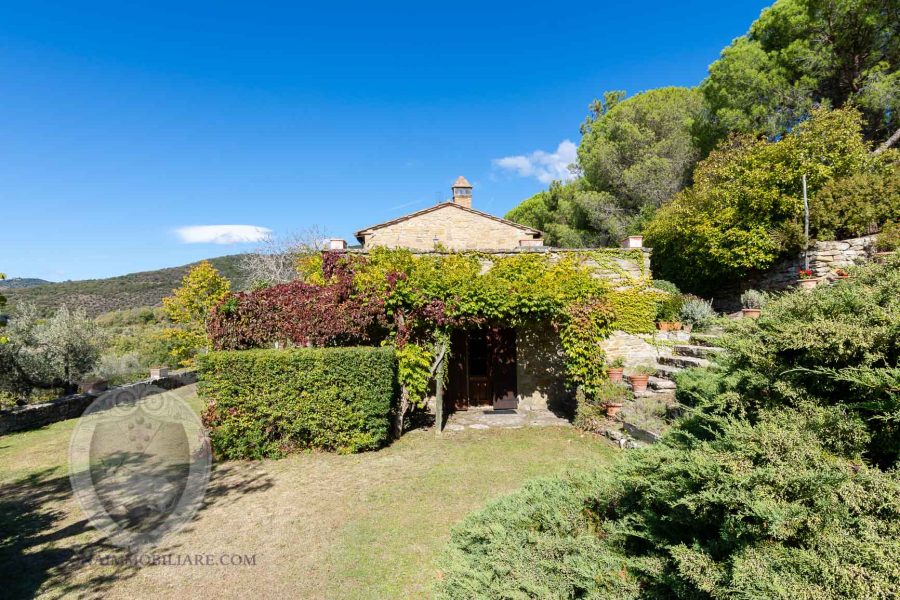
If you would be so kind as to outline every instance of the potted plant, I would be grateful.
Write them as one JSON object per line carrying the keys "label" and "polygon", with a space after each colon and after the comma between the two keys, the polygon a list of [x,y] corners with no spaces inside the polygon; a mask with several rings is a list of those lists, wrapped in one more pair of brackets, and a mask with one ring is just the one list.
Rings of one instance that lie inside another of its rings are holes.
{"label": "potted plant", "polygon": [[682,329],[682,323],[679,321],[683,299],[680,294],[667,293],[657,306],[657,313],[656,317],[657,323],[657,328],[661,331],[677,331]]}
{"label": "potted plant", "polygon": [[763,292],[751,289],[746,291],[741,295],[740,299],[742,307],[742,317],[747,318],[755,319],[759,318],[762,309],[767,300],[767,295]]}
{"label": "potted plant", "polygon": [[838,268],[834,270],[834,275],[836,279],[848,279],[851,277],[850,276],[849,272],[842,268]]}
{"label": "potted plant", "polygon": [[625,362],[624,358],[620,356],[609,362],[607,368],[607,374],[611,383],[618,383],[622,382]]}
{"label": "potted plant", "polygon": [[701,330],[711,322],[716,317],[716,313],[712,306],[712,301],[708,301],[693,295],[685,295],[683,299],[680,316],[680,320],[683,324],[684,331],[689,332],[695,328]]}
{"label": "potted plant", "polygon": [[900,221],[893,223],[886,223],[882,228],[881,232],[876,236],[874,245],[875,251],[875,259],[882,262],[895,253],[900,247]]}
{"label": "potted plant", "polygon": [[656,372],[656,368],[651,365],[638,365],[637,367],[633,368],[629,374],[628,378],[634,393],[646,392],[649,377]]}
{"label": "potted plant", "polygon": [[627,387],[622,383],[605,382],[597,388],[595,401],[598,406],[603,406],[607,417],[613,417],[620,411],[623,406],[625,400],[629,398],[630,393]]}
{"label": "potted plant", "polygon": [[798,282],[801,289],[809,290],[814,288],[818,285],[820,278],[816,277],[811,269],[798,269]]}

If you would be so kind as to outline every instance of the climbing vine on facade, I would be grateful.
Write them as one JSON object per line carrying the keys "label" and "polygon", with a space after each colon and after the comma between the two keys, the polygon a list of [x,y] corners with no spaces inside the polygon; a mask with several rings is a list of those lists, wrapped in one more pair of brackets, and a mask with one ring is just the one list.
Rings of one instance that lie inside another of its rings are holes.
{"label": "climbing vine on facade", "polygon": [[[364,255],[340,252],[324,252],[321,260],[302,264],[306,281],[229,295],[213,312],[209,330],[214,347],[221,349],[298,345],[333,346],[352,344],[392,344],[397,349],[401,403],[398,418],[398,433],[408,408],[423,404],[431,380],[445,370],[442,358],[449,353],[449,331],[490,326],[513,327],[536,321],[549,322],[558,331],[565,358],[567,381],[572,388],[582,386],[589,392],[606,378],[600,344],[618,320],[612,299],[625,290],[595,276],[584,257],[574,253],[553,256],[539,253],[503,256],[474,252],[416,255],[407,250],[376,248]],[[646,317],[629,316],[629,321],[653,323],[653,303],[649,303]],[[636,289],[643,289],[644,280],[634,281]]]}

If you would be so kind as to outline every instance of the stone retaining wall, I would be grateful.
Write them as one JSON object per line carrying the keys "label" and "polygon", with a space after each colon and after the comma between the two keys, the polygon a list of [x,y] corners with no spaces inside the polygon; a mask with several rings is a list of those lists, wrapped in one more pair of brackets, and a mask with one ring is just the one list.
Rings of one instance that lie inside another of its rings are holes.
{"label": "stone retaining wall", "polygon": [[[0,435],[40,427],[60,421],[80,417],[90,404],[104,392],[96,394],[92,393],[78,394],[64,397],[45,403],[22,406],[7,410],[0,410]],[[167,377],[153,380],[147,380],[113,389],[122,390],[150,383],[157,387],[168,390],[195,383],[197,380],[196,371],[189,370],[171,374]]]}
{"label": "stone retaining wall", "polygon": [[[780,291],[794,286],[798,279],[798,271],[805,266],[804,255],[800,255],[780,261],[764,272],[744,278],[740,283],[721,288],[713,297],[716,309],[720,311],[732,312],[740,309],[740,294],[749,289],[769,291]],[[844,240],[816,242],[809,251],[809,267],[813,272],[815,277],[831,277],[837,268],[848,267],[870,258],[874,252],[875,235]]]}

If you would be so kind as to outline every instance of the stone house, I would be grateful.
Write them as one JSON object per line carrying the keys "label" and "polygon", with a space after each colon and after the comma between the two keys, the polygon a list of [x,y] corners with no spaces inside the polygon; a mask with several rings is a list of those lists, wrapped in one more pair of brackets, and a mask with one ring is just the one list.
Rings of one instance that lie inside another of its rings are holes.
{"label": "stone house", "polygon": [[[564,383],[564,363],[558,336],[547,323],[513,329],[497,328],[454,332],[451,341],[447,389],[444,394],[444,415],[453,410],[466,410],[472,407],[543,409],[564,405],[569,400]],[[472,208],[472,186],[463,176],[454,181],[451,200],[357,231],[355,235],[362,247],[349,251],[364,253],[375,247],[407,248],[418,254],[444,253],[450,251],[476,251],[499,256],[538,252],[557,256],[578,250],[545,247],[541,231]],[[594,263],[596,276],[618,281],[646,277],[649,272],[649,251],[645,251],[639,265],[630,255],[615,259],[611,269]]]}
{"label": "stone house", "polygon": [[453,184],[451,200],[358,231],[355,236],[365,249],[377,246],[396,248],[406,248],[423,251],[445,248],[449,250],[496,250],[543,245],[543,234],[537,230],[472,208],[472,185],[461,175]]}

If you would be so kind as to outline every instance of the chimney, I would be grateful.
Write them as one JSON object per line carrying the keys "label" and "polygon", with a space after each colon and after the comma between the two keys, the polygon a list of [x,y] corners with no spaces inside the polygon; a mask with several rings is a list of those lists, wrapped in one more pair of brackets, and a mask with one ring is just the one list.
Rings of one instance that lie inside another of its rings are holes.
{"label": "chimney", "polygon": [[464,207],[471,208],[471,204],[472,186],[463,176],[459,176],[454,183],[452,187],[452,202]]}
{"label": "chimney", "polygon": [[347,247],[347,242],[343,239],[336,238],[328,239],[328,250],[345,250]]}

